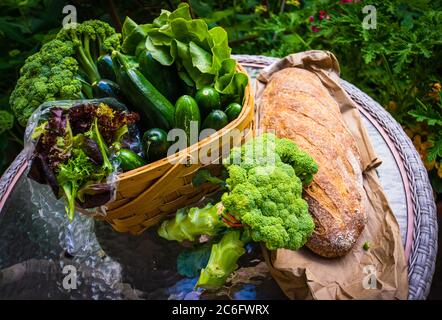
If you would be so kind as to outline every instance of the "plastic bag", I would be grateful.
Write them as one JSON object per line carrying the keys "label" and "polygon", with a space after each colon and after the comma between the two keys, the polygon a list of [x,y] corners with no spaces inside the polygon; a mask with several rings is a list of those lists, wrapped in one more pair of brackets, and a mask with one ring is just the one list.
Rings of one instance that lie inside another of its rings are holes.
{"label": "plastic bag", "polygon": [[[71,153],[74,149],[75,139],[81,135],[83,145],[79,149],[87,150],[84,146],[90,144],[95,156],[103,160],[100,144],[86,137],[82,134],[90,129],[95,118],[102,118],[90,116],[86,108],[97,108],[103,104],[108,106],[115,111],[122,111],[125,119],[132,119],[127,126],[128,130],[122,137],[120,145],[125,148],[129,149],[142,156],[139,130],[134,123],[134,114],[129,112],[126,106],[113,98],[106,98],[102,99],[78,100],[49,101],[43,104],[33,113],[28,121],[25,133],[25,148],[29,165],[28,172],[28,177],[41,184],[49,185],[57,199],[64,196],[66,201],[66,209],[69,215],[69,197],[64,185],[62,188],[58,183],[57,173],[58,163],[64,164],[72,157]],[[79,212],[89,215],[106,215],[106,205],[115,199],[117,187],[117,176],[121,171],[113,148],[105,143],[111,170],[107,167],[107,175],[98,181],[88,181],[75,190],[75,207]],[[55,150],[55,156],[50,152],[43,152],[45,143],[42,139],[40,132],[46,132],[48,126],[47,121],[52,118],[53,132],[60,128],[61,132],[58,136],[54,134],[49,136],[51,138],[55,135],[55,140],[50,142],[53,147],[49,150]],[[101,168],[100,159],[96,162],[91,154],[87,154],[89,160],[94,163],[95,168]],[[75,112],[72,111],[76,106],[81,113],[81,121],[74,117]],[[66,141],[67,132],[71,132],[72,141]],[[115,130],[107,132],[114,134],[112,140],[117,135]],[[81,127],[76,127],[74,123],[80,123]],[[59,143],[61,151],[57,152]],[[71,109],[72,116],[67,110]],[[71,120],[66,114],[73,118]],[[100,132],[100,136],[104,133]]]}

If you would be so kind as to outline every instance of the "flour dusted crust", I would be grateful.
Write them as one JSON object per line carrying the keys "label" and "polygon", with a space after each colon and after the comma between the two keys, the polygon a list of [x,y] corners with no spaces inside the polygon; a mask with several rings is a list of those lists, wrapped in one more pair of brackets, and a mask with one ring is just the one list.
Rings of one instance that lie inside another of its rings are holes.
{"label": "flour dusted crust", "polygon": [[313,217],[316,225],[314,233],[310,238],[307,245],[313,252],[325,257],[337,257],[346,254],[356,242],[364,227],[366,221],[363,203],[363,185],[360,154],[353,137],[347,128],[342,118],[338,105],[316,75],[308,71],[297,68],[286,68],[274,74],[267,85],[259,105],[259,127],[265,131],[273,130],[278,137],[286,137],[296,142],[302,149],[310,154],[317,162],[319,170],[310,186],[305,189],[304,196],[309,205],[309,210]]}

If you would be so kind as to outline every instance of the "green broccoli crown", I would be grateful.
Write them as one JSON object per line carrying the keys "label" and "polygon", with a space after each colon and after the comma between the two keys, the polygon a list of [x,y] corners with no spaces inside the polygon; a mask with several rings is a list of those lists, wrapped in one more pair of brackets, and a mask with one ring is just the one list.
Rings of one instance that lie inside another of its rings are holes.
{"label": "green broccoli crown", "polygon": [[[20,71],[20,77],[10,97],[10,105],[20,124],[25,127],[28,119],[34,110],[43,102],[64,99],[77,99],[83,97],[82,88],[82,81],[77,77],[80,72],[87,76],[86,83],[91,84],[101,78],[97,69],[96,62],[99,56],[116,50],[120,47],[121,37],[109,24],[98,20],[91,20],[76,25],[76,28],[61,29],[54,40],[50,41],[43,45],[40,51],[27,58],[24,65]],[[85,95],[91,98],[85,90]]]}
{"label": "green broccoli crown", "polygon": [[[287,139],[279,139],[272,134],[264,134],[253,139],[242,146],[231,150],[230,155],[223,163],[228,173],[225,185],[228,191],[223,194],[220,202],[214,206],[208,205],[204,208],[179,209],[174,219],[163,222],[158,230],[158,234],[165,239],[180,241],[187,240],[194,241],[202,234],[211,236],[222,235],[221,241],[213,243],[207,266],[202,269],[196,286],[208,289],[218,288],[224,284],[228,277],[237,267],[237,260],[245,253],[244,244],[251,240],[264,243],[269,250],[284,248],[296,250],[303,246],[313,231],[315,226],[306,201],[302,199],[303,184],[309,184],[318,169],[314,160],[307,154],[298,148],[296,144]],[[213,179],[208,171],[202,171],[193,181],[198,185],[210,180],[219,183],[218,179]]]}
{"label": "green broccoli crown", "polygon": [[[115,29],[107,23],[100,20],[89,20],[75,26],[75,28],[63,28],[57,35],[57,39],[64,41],[72,41],[75,46],[83,46],[85,49],[88,45],[90,49],[97,49],[97,52],[102,54],[106,53],[110,53],[114,50],[118,50],[120,47],[121,37],[120,33],[116,33]],[[95,48],[91,47],[97,45]]]}
{"label": "green broccoli crown", "polygon": [[[222,197],[222,202],[226,210],[242,222],[250,231],[251,236],[254,241],[263,241],[270,250],[281,248],[292,249],[296,250],[303,246],[314,229],[314,222],[308,211],[308,205],[302,198],[302,181],[297,175],[292,163],[305,172],[304,176],[313,175],[313,171],[308,171],[309,165],[312,170],[317,170],[315,163],[310,157],[305,157],[304,153],[293,143],[281,140],[270,134],[264,134],[240,147],[232,150],[230,159],[224,162],[230,177],[226,180],[229,190]],[[298,160],[303,159],[308,160],[308,166],[296,162],[284,163],[282,159]],[[241,157],[240,163],[234,161]]]}
{"label": "green broccoli crown", "polygon": [[73,77],[78,72],[78,65],[75,59],[70,56],[75,52],[71,43],[63,42],[59,40],[53,40],[43,45],[40,51],[27,58],[25,65],[21,68],[20,77],[10,97],[10,105],[18,120],[22,126],[26,126],[27,120],[35,109],[41,104],[46,101],[52,101],[58,99],[72,99],[80,97],[81,91],[81,83]]}

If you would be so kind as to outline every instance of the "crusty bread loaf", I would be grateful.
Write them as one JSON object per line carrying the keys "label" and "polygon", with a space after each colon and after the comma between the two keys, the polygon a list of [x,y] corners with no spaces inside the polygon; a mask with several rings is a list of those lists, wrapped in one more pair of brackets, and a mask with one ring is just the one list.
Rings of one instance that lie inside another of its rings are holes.
{"label": "crusty bread loaf", "polygon": [[265,131],[273,130],[278,137],[285,137],[291,139],[312,156],[318,164],[319,170],[310,186],[305,189],[304,196],[309,205],[309,210],[314,218],[316,229],[306,245],[314,252],[325,257],[337,257],[346,254],[356,242],[365,225],[365,214],[363,204],[363,186],[360,155],[353,137],[343,121],[338,105],[316,75],[303,69],[295,68],[287,68],[273,74],[265,89],[259,105],[259,127]]}

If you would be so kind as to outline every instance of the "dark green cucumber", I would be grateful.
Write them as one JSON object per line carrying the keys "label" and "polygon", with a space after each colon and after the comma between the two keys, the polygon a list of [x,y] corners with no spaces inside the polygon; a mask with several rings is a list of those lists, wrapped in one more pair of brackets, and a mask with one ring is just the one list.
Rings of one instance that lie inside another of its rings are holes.
{"label": "dark green cucumber", "polygon": [[167,152],[170,145],[170,143],[167,139],[167,133],[163,130],[158,128],[154,128],[147,131],[143,134],[142,141],[143,150],[149,162],[152,162],[163,158],[167,156]]}
{"label": "dark green cucumber", "polygon": [[237,118],[241,112],[242,110],[242,106],[239,104],[235,102],[229,104],[226,109],[225,112],[228,118],[229,122]]}
{"label": "dark green cucumber", "polygon": [[119,164],[121,169],[125,172],[125,171],[129,171],[145,165],[146,161],[140,156],[134,152],[128,149],[120,149],[118,155],[117,154],[116,160]]}
{"label": "dark green cucumber", "polygon": [[[177,101],[175,107],[175,127],[184,130],[186,134],[188,145],[192,142],[197,142],[192,140],[192,138],[198,140],[199,130],[201,123],[201,118],[199,109],[197,104],[195,100],[191,96],[187,95],[182,95]],[[191,126],[192,121],[196,123],[196,127],[194,124],[193,128],[195,128],[197,132],[192,134],[195,136],[191,138],[191,132],[192,124]]]}
{"label": "dark green cucumber", "polygon": [[96,63],[98,71],[102,79],[107,79],[112,81],[115,82],[116,80],[115,72],[114,72],[112,59],[110,55],[102,55],[97,59],[97,63]]}
{"label": "dark green cucumber", "polygon": [[122,91],[134,110],[140,114],[142,123],[148,127],[158,127],[167,131],[174,127],[174,106],[131,64],[130,58],[120,53],[115,51],[112,56],[116,71],[117,81]]}
{"label": "dark green cucumber", "polygon": [[218,131],[219,130],[227,125],[229,122],[227,115],[222,111],[220,110],[214,110],[206,117],[203,123],[202,128],[202,129],[206,129],[210,128]]}
{"label": "dark green cucumber", "polygon": [[164,66],[154,59],[150,53],[146,50],[144,50],[138,55],[139,69],[140,71],[152,84],[161,93],[170,101],[174,103],[177,99],[183,92],[181,81],[178,75],[175,66]]}
{"label": "dark green cucumber", "polygon": [[219,93],[213,88],[211,87],[203,87],[197,91],[195,95],[195,99],[202,113],[206,115],[210,113],[211,111],[216,110],[221,108],[221,101]]}
{"label": "dark green cucumber", "polygon": [[93,83],[92,86],[93,94],[95,98],[101,98],[112,97],[118,99],[120,98],[121,92],[120,88],[118,84],[110,80],[104,79],[101,80]]}
{"label": "dark green cucumber", "polygon": [[[187,142],[187,146],[192,142],[192,138],[198,140],[199,129],[201,125],[201,116],[196,101],[191,96],[185,95],[180,97],[179,97],[175,105],[175,127],[183,130],[186,132]],[[194,137],[191,136],[191,128],[196,129],[197,133],[193,133]],[[192,128],[192,121],[197,123]]]}

